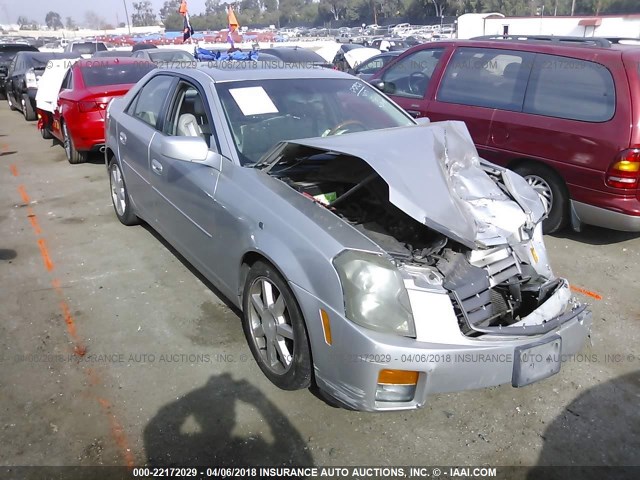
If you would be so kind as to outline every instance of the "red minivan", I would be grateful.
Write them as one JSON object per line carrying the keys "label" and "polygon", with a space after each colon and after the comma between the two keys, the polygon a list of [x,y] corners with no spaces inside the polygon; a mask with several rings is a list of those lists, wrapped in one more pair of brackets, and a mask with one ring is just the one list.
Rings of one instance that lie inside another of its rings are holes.
{"label": "red minivan", "polygon": [[549,211],[543,227],[547,233],[556,231],[570,224],[578,231],[582,223],[626,231],[640,231],[640,47],[603,39],[589,39],[584,43],[518,39],[483,40],[441,41],[415,46],[387,65],[369,81],[415,117],[428,117],[433,121],[456,119],[466,122],[480,155],[486,159],[520,173],[539,193]]}

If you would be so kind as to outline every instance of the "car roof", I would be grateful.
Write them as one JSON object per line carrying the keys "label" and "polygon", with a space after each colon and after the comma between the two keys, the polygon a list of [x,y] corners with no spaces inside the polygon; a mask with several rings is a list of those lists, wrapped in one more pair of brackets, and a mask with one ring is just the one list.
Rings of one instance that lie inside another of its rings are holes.
{"label": "car roof", "polygon": [[76,62],[75,65],[80,68],[87,67],[91,68],[100,65],[113,65],[149,63],[150,65],[153,63],[146,60],[137,58],[125,57],[100,57],[96,58],[92,58],[82,59]]}
{"label": "car roof", "polygon": [[204,75],[215,82],[221,82],[251,80],[294,79],[328,78],[331,79],[349,79],[359,81],[352,76],[336,70],[321,67],[303,68],[264,68],[259,60],[255,64],[251,63],[251,67],[246,65],[250,62],[239,61],[234,64],[230,62],[221,62],[224,64],[219,67],[211,66],[211,62],[200,62],[195,69],[188,68],[184,69],[164,69],[157,74],[164,72],[177,73],[193,72],[191,76],[195,78],[199,76]]}
{"label": "car roof", "polygon": [[0,46],[0,51],[27,51],[38,52],[38,49],[34,46],[24,43],[2,43]]}
{"label": "car roof", "polygon": [[511,39],[507,40],[493,39],[471,39],[467,40],[459,39],[447,39],[414,46],[409,50],[416,50],[425,48],[456,46],[462,46],[484,48],[499,48],[509,50],[517,50],[562,55],[580,58],[596,50],[601,54],[607,54],[608,51],[616,55],[620,55],[621,47],[626,48],[630,45],[623,45],[613,44],[607,47],[595,45],[577,44],[554,42],[543,40],[521,40]]}

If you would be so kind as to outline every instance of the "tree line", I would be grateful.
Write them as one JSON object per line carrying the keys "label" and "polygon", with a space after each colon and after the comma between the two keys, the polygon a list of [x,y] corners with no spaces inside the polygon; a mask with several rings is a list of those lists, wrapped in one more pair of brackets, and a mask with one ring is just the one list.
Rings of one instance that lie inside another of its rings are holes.
{"label": "tree line", "polygon": [[[636,0],[321,0],[317,2],[310,0],[240,0],[233,5],[240,24],[246,26],[331,26],[371,24],[389,24],[399,20],[417,24],[445,16],[457,16],[467,13],[498,12],[507,16],[552,15],[570,15],[572,10],[575,15],[596,15],[640,13],[640,1]],[[166,0],[157,13],[149,0],[132,2],[131,26],[150,26],[162,23],[169,32],[183,29],[183,19],[178,12],[181,0]],[[219,0],[206,0],[204,12],[190,12],[191,25],[197,31],[227,28],[227,4]],[[48,28],[56,30],[61,28],[74,29],[78,26],[72,17],[66,17],[64,22],[57,12],[51,11],[46,14],[45,23]],[[84,26],[95,29],[108,29],[114,26],[93,11],[88,11],[84,19]],[[17,23],[23,28],[37,27],[38,22],[20,16]],[[124,27],[126,23],[118,20],[117,26]]]}

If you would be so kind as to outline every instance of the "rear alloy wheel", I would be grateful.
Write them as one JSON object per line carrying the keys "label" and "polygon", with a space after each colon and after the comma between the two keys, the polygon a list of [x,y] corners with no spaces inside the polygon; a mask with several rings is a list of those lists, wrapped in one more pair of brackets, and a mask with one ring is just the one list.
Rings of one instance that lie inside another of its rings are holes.
{"label": "rear alloy wheel", "polygon": [[112,201],[116,215],[121,223],[127,226],[135,225],[139,223],[139,219],[133,212],[124,180],[121,169],[115,159],[112,159],[109,165],[110,188]]}
{"label": "rear alloy wheel", "polygon": [[521,175],[527,182],[538,194],[542,202],[547,213],[547,217],[543,222],[543,229],[544,233],[552,233],[560,230],[567,226],[569,218],[569,196],[565,185],[561,178],[552,170],[544,165],[534,164],[525,164],[515,168],[514,171]]}
{"label": "rear alloy wheel", "polygon": [[62,122],[63,140],[63,144],[66,156],[70,164],[77,164],[86,162],[87,158],[87,152],[80,152],[75,149],[73,142],[69,134],[66,122]]}
{"label": "rear alloy wheel", "polygon": [[253,355],[260,368],[270,381],[280,388],[286,390],[295,390],[309,387],[311,380],[311,358],[309,344],[302,314],[297,302],[285,279],[269,264],[258,261],[251,268],[247,276],[243,296],[243,329]]}
{"label": "rear alloy wheel", "polygon": [[32,121],[36,120],[37,116],[35,111],[27,94],[23,94],[21,102],[22,110],[25,120]]}

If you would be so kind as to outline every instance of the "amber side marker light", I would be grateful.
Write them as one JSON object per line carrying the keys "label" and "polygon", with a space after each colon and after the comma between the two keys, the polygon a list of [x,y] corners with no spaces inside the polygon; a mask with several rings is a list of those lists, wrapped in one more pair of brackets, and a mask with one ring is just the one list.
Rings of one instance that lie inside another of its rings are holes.
{"label": "amber side marker light", "polygon": [[320,313],[325,341],[328,345],[332,345],[332,337],[331,330],[330,321],[328,313],[324,310],[320,308]]}
{"label": "amber side marker light", "polygon": [[379,372],[375,398],[377,401],[388,402],[405,402],[413,400],[419,376],[419,372],[415,371],[411,371],[384,369]]}

